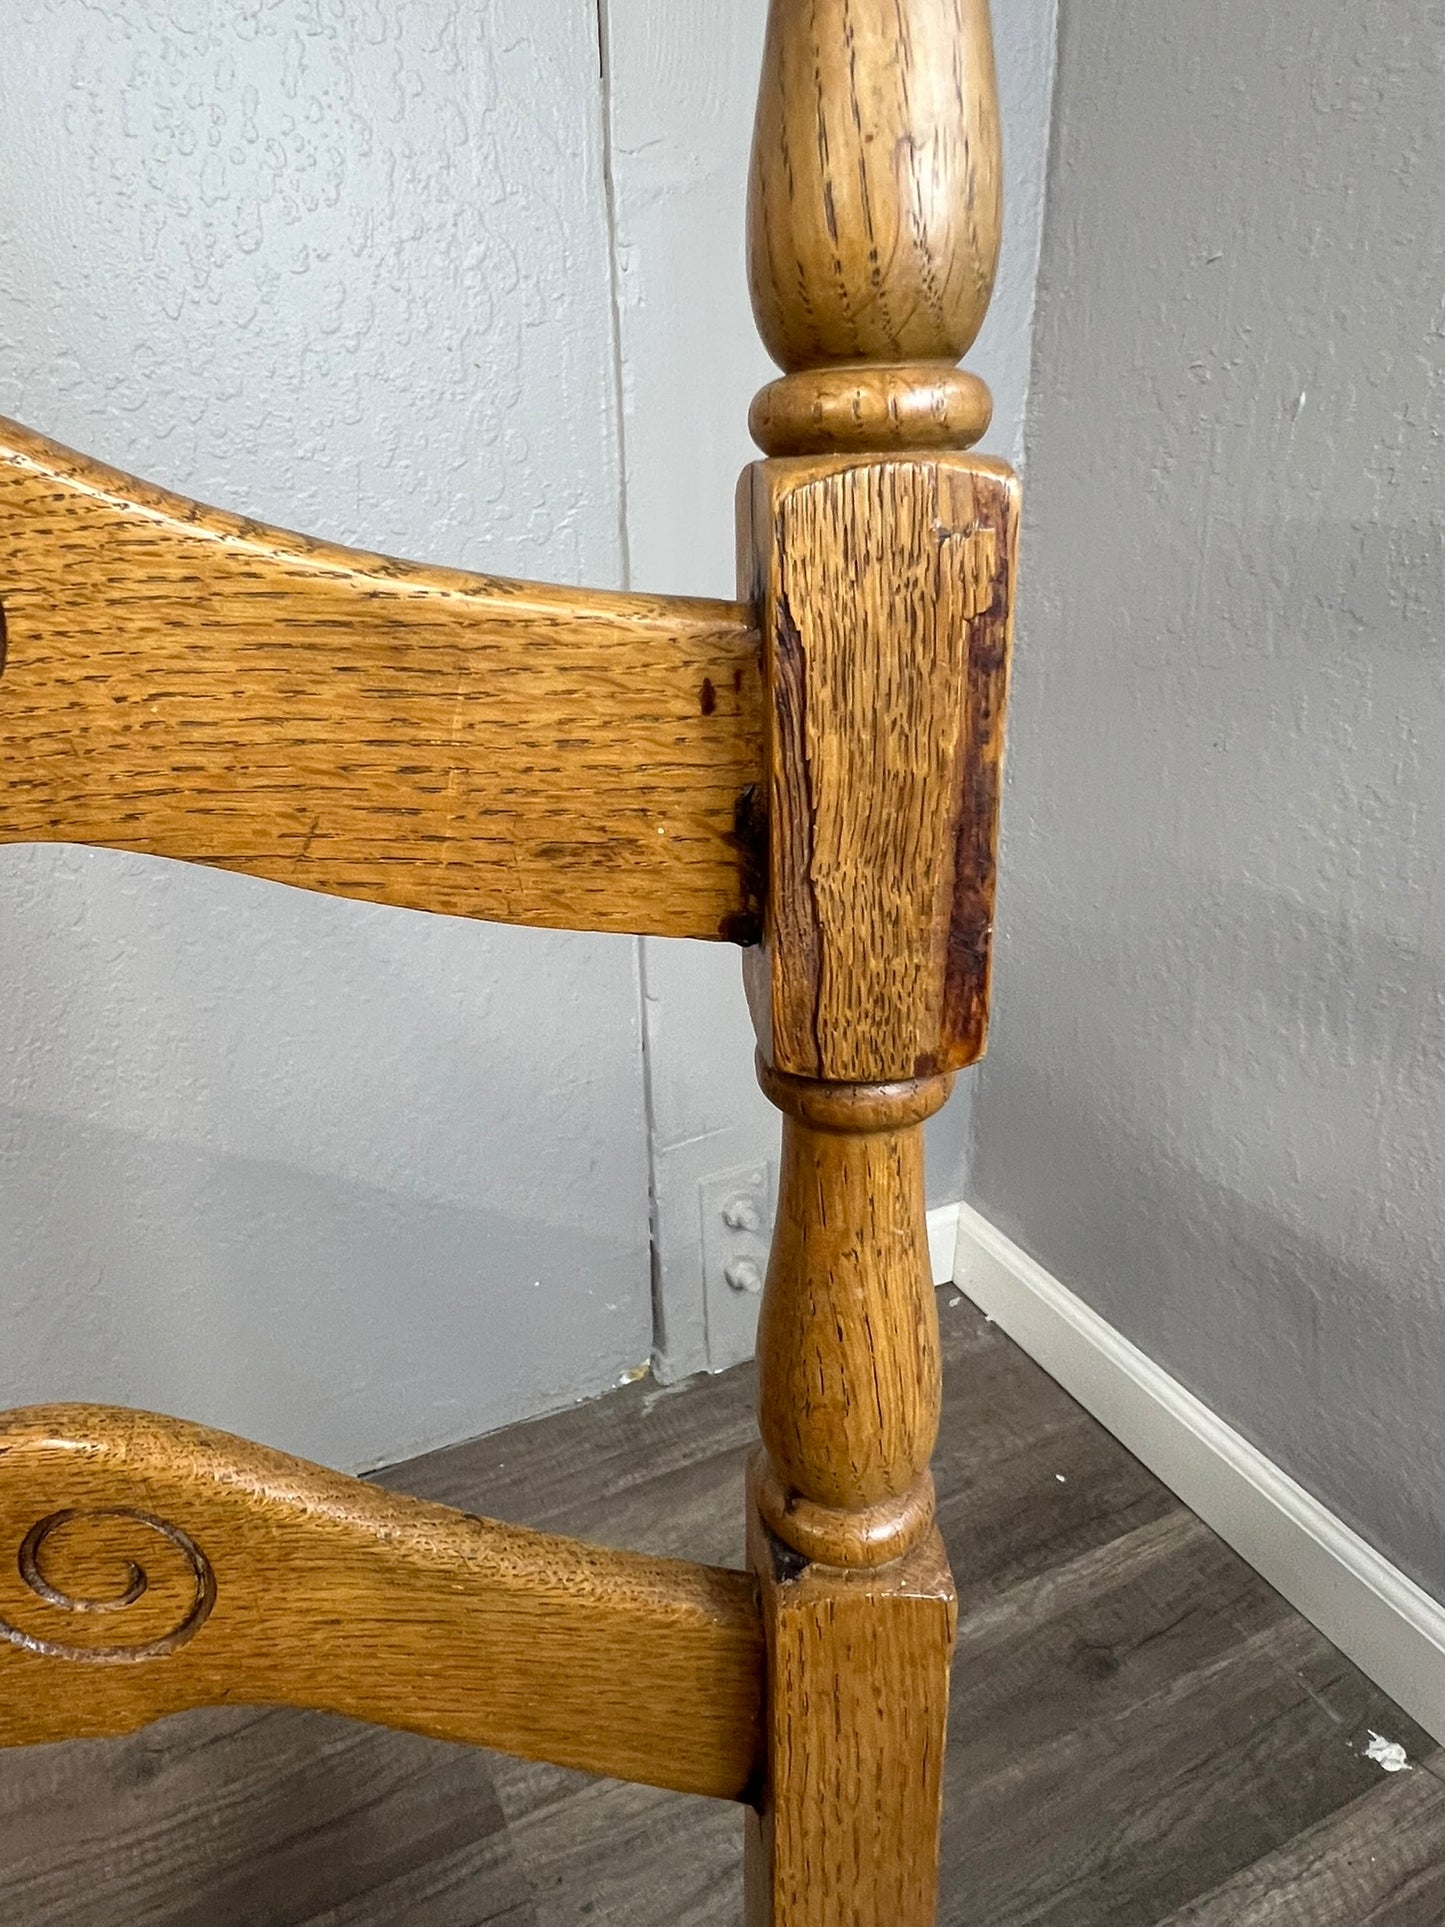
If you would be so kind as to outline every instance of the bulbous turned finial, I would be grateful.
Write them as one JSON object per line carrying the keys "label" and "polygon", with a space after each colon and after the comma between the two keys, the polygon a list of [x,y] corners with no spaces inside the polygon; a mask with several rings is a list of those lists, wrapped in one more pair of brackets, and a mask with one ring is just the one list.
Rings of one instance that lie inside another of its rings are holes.
{"label": "bulbous turned finial", "polygon": [[999,249],[1001,155],[988,0],[771,0],[753,149],[748,214],[750,282],[759,335],[785,375],[760,392],[749,415],[754,438],[768,454],[970,446],[987,428],[992,405],[984,382],[955,366],[978,334],[991,296]]}

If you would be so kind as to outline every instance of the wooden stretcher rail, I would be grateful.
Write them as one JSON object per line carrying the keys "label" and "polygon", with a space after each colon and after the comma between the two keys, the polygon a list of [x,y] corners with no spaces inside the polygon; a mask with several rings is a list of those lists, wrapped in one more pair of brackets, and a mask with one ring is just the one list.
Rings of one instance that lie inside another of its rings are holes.
{"label": "wooden stretcher rail", "polygon": [[551,588],[408,564],[295,536],[202,507],[79,457],[13,423],[0,424],[0,842],[76,842],[195,861],[338,895],[507,922],[750,941],[757,930],[750,806],[763,769],[759,644],[748,611],[736,604]]}
{"label": "wooden stretcher rail", "polygon": [[125,1410],[56,1406],[0,1415],[0,1746],[123,1733],[184,1709],[241,1704],[303,1706],[666,1788],[736,1799],[746,1795],[761,1757],[761,1627],[754,1582],[747,1574],[609,1550],[492,1522],[396,1495],[198,1426]]}

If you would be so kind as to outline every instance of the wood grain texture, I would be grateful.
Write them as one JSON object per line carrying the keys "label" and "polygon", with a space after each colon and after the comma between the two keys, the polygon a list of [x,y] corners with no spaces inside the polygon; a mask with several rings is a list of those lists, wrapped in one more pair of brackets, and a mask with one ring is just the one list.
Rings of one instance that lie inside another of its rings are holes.
{"label": "wood grain texture", "polygon": [[0,611],[6,658],[0,678],[0,841],[82,842],[196,861],[325,892],[431,911],[561,927],[745,940],[757,929],[752,877],[757,852],[737,832],[762,768],[757,642],[746,611],[730,604],[548,588],[408,564],[308,540],[209,510],[87,461],[14,424],[0,424]]}
{"label": "wood grain texture", "polygon": [[972,1062],[982,1052],[986,1034],[1001,767],[1017,532],[1017,484],[1005,466],[987,459],[942,455],[900,460],[789,459],[753,465],[740,490],[740,580],[755,591],[764,635],[770,708],[769,759],[770,870],[764,945],[744,966],[762,1048],[780,1070],[823,1079],[870,1082],[926,1076]]}
{"label": "wood grain texture", "polygon": [[748,1814],[745,1867],[748,1927],[931,1927],[936,1917],[944,1747],[956,1602],[943,1545],[934,1531],[903,1558],[876,1572],[842,1572],[801,1562],[758,1525],[752,1547],[767,1635],[769,1727],[766,1796],[759,1812]]}
{"label": "wood grain texture", "polygon": [[[966,1898],[968,1927],[1077,1927],[1085,1921],[1153,1927],[1183,1904],[1270,1855],[1317,1820],[1387,1783],[1364,1752],[1370,1728],[1386,1730],[1417,1758],[1418,1730],[1204,1528],[1183,1510],[1052,1570],[960,1625],[946,1799],[957,1822],[944,1847],[944,1887]],[[1347,1902],[1295,1917],[1310,1927],[1358,1927]],[[1042,1466],[1034,1503],[1042,1506],[1054,1474]]]}
{"label": "wood grain texture", "polygon": [[992,401],[986,384],[974,374],[943,362],[898,364],[847,363],[822,369],[797,371],[769,384],[756,395],[749,411],[749,432],[766,455],[788,455],[968,448],[981,438],[992,417]]}
{"label": "wood grain texture", "polygon": [[1445,1755],[1438,1751],[1425,1762],[1402,1773],[1231,1878],[1209,1894],[1170,1914],[1161,1927],[1324,1927],[1437,1927],[1445,1916]]}
{"label": "wood grain texture", "polygon": [[748,1825],[747,1884],[750,1927],[930,1927],[936,1916],[940,1796],[955,1604],[928,1471],[940,1406],[938,1338],[924,1218],[922,1120],[948,1096],[952,1070],[981,1055],[986,1031],[1001,755],[1018,513],[1016,485],[1006,468],[957,456],[988,424],[985,384],[954,369],[984,319],[996,268],[1000,223],[998,122],[987,0],[771,0],[750,181],[750,283],[760,336],[785,373],[754,400],[749,427],[770,459],[746,473],[739,490],[739,582],[762,628],[768,723],[768,868],[763,945],[744,958],[764,1092],[785,1113],[779,1207],[758,1332],[761,1454],[751,1477],[750,1557],[761,1587],[768,1668],[766,1769],[759,1818]]}
{"label": "wood grain texture", "polygon": [[926,1471],[937,1433],[940,1387],[937,1322],[924,1211],[922,1122],[948,1095],[951,1080],[860,1091],[793,1080],[763,1068],[762,1089],[785,1113],[777,1216],[758,1332],[759,1421],[770,1464],[757,1489],[771,1530],[799,1553],[839,1565],[875,1565],[897,1557],[928,1530],[934,1510]]}
{"label": "wood grain texture", "polygon": [[[944,1416],[934,1460],[941,1524],[961,1585],[961,1642],[953,1680],[939,1919],[943,1926],[1155,1927],[1185,1908],[1183,1927],[1438,1927],[1445,1847],[1430,1777],[1443,1769],[1428,1740],[965,1299],[939,1293],[945,1364]],[[737,1927],[744,1815],[738,1808],[309,1713],[249,1710],[190,1714],[111,1742],[0,1752],[0,1918],[19,1927],[321,1927],[578,1927]],[[741,1560],[744,1464],[754,1437],[751,1367],[664,1392],[646,1381],[542,1421],[519,1425],[387,1473],[388,1482],[439,1503],[652,1552]],[[1390,1777],[1362,1755],[1371,1727],[1406,1745],[1413,1771]]]}
{"label": "wood grain texture", "polygon": [[299,1705],[695,1793],[742,1798],[760,1750],[760,1634],[753,1585],[743,1573],[605,1550],[388,1495],[373,1487],[189,1424],[103,1408],[53,1407],[5,1415],[0,1432],[0,1746],[124,1732],[185,1708],[245,1704]]}
{"label": "wood grain texture", "polygon": [[787,371],[846,361],[959,361],[978,333],[992,292],[1002,220],[998,109],[987,0],[771,0],[750,178],[749,255],[754,314],[765,347]]}

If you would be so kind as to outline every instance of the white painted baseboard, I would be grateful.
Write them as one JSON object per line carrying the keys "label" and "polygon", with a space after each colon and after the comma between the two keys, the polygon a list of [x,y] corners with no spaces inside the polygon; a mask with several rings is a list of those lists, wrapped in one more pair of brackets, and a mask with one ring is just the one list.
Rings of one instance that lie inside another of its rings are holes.
{"label": "white painted baseboard", "polygon": [[927,1228],[932,1277],[935,1285],[941,1285],[954,1279],[960,1212],[965,1208],[956,1203],[931,1210],[927,1213]]}
{"label": "white painted baseboard", "polygon": [[[1407,1577],[973,1208],[965,1204],[952,1208],[958,1226],[953,1278],[959,1288],[1323,1633],[1438,1741],[1445,1745],[1445,1608]],[[930,1213],[930,1238],[944,1235],[946,1212]]]}

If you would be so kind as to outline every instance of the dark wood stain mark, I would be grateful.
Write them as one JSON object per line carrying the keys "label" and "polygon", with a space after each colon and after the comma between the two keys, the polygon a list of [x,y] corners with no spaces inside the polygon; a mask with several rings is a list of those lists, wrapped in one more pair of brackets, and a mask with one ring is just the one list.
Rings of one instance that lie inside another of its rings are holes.
{"label": "dark wood stain mark", "polygon": [[743,910],[726,915],[719,924],[719,938],[746,948],[761,943],[769,867],[769,828],[767,812],[760,787],[748,784],[737,796],[733,829],[727,840],[740,854]]}
{"label": "dark wood stain mark", "polygon": [[1010,580],[1012,527],[1007,491],[999,484],[989,520],[997,542],[993,602],[971,622],[967,683],[966,722],[960,771],[961,797],[955,837],[954,877],[945,972],[943,1025],[952,1064],[972,1062],[983,1054],[987,1038],[1008,665],[1008,589]]}
{"label": "dark wood stain mark", "polygon": [[745,949],[753,947],[761,941],[761,926],[758,918],[745,912],[731,912],[720,919],[717,932],[719,940]]}
{"label": "dark wood stain mark", "polygon": [[[816,821],[816,801],[807,745],[808,670],[802,635],[792,608],[788,587],[791,561],[785,523],[780,522],[777,534],[777,575],[776,624],[773,639],[773,686],[775,745],[775,781],[789,782],[797,792],[780,814],[785,846],[772,853],[769,883],[777,885],[772,905],[775,917],[788,905],[791,925],[786,937],[790,968],[807,995],[797,999],[800,1009],[806,1009],[811,1062],[804,1068],[817,1075],[825,1059],[819,1026],[822,973],[821,918],[813,869],[813,827]],[[802,1038],[789,1039],[790,1053],[796,1056]]]}
{"label": "dark wood stain mark", "polygon": [[792,1583],[799,1579],[808,1568],[809,1562],[805,1556],[768,1533],[768,1550],[775,1578],[782,1583]]}
{"label": "dark wood stain mark", "polygon": [[702,682],[700,696],[700,710],[702,715],[710,716],[715,713],[717,705],[716,689],[710,677],[705,677]]}
{"label": "dark wood stain mark", "polygon": [[3,675],[8,655],[8,627],[3,598],[0,598],[0,675]]}

